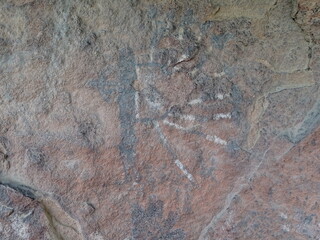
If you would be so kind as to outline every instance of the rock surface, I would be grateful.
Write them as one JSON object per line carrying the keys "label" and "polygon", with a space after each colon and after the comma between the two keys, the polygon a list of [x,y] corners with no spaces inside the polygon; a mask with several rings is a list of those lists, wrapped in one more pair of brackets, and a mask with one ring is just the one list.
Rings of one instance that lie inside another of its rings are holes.
{"label": "rock surface", "polygon": [[147,239],[154,240],[197,240],[320,239],[320,4],[318,0],[208,0],[204,1],[154,0],[1,0],[0,8],[0,239],[125,240]]}

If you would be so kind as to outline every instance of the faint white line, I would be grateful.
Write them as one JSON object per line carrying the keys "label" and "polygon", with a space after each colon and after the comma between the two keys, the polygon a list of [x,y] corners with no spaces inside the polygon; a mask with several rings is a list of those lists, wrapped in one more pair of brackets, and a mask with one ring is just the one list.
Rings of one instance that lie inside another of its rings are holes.
{"label": "faint white line", "polygon": [[181,119],[187,120],[190,121],[195,121],[196,119],[196,117],[192,115],[180,115]]}
{"label": "faint white line", "polygon": [[225,96],[224,95],[219,93],[219,94],[216,95],[217,99],[222,100],[223,100]]}
{"label": "faint white line", "polygon": [[217,144],[223,145],[227,145],[227,141],[224,140],[214,135],[214,136],[207,135],[206,138],[207,140],[213,142]]}
{"label": "faint white line", "polygon": [[[188,104],[193,105],[195,105],[203,103],[203,100],[200,98],[196,99],[194,99],[188,102]],[[219,93],[215,95],[216,99],[221,100],[225,99],[223,98],[230,96],[227,94],[223,94]]]}
{"label": "faint white line", "polygon": [[204,101],[200,98],[196,99],[194,99],[189,102],[188,103],[188,104],[193,105],[199,104],[203,102]]}
{"label": "faint white line", "polygon": [[[175,153],[172,152],[173,150],[170,146],[167,139],[164,135],[158,122],[159,121],[155,121],[154,124],[155,127],[159,135],[161,140],[165,146],[166,146],[173,156],[175,158],[176,158]],[[191,182],[195,182],[193,176],[188,172],[184,166],[179,160],[175,160],[175,163],[179,168],[186,176]]]}
{"label": "faint white line", "polygon": [[168,146],[168,142],[161,129],[158,121],[155,121],[154,124],[155,127],[160,137],[160,138],[165,145]]}
{"label": "faint white line", "polygon": [[[209,141],[213,142],[220,145],[227,145],[227,141],[226,141],[222,139],[217,136],[213,135],[215,136],[206,135],[206,139]],[[186,128],[174,123],[170,122],[167,120],[163,120],[163,122],[164,124],[175,128],[179,130],[185,131],[189,131],[193,129],[190,128]]]}
{"label": "faint white line", "polygon": [[183,40],[184,29],[181,27],[179,30],[179,34],[178,38],[180,41]]}
{"label": "faint white line", "polygon": [[171,122],[167,120],[163,120],[163,122],[164,124],[175,128],[181,130],[185,131],[189,131],[191,130],[190,128],[186,128],[179,125]]}
{"label": "faint white line", "polygon": [[154,48],[155,47],[151,47],[150,52],[150,62],[153,62]]}
{"label": "faint white line", "polygon": [[[196,119],[197,118],[193,115],[190,115],[183,114],[176,116],[179,117],[181,119],[191,121],[195,121]],[[173,114],[169,114],[169,116],[175,116]]]}
{"label": "faint white line", "polygon": [[178,167],[191,182],[194,182],[194,180],[193,176],[189,173],[181,162],[177,159],[176,161],[175,159],[175,163]]}
{"label": "faint white line", "polygon": [[136,114],[136,119],[139,119],[140,118],[139,111],[140,105],[139,92],[136,91],[135,94],[135,104],[136,110],[135,108]]}
{"label": "faint white line", "polygon": [[215,114],[213,118],[214,120],[225,119],[231,119],[231,113],[225,113],[227,114],[223,113],[218,113],[220,114]]}

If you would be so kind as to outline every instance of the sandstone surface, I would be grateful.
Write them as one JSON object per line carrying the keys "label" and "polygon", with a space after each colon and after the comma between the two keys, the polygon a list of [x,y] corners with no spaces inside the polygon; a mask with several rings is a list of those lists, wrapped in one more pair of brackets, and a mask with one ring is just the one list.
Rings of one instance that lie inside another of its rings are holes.
{"label": "sandstone surface", "polygon": [[40,0],[0,0],[0,239],[7,240],[223,240],[320,240],[320,2],[315,0]]}

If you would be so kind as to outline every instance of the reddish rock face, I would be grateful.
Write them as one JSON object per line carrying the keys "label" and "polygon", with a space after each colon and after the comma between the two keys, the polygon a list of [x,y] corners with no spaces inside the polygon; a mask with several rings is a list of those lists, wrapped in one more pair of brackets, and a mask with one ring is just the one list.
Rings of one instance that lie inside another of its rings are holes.
{"label": "reddish rock face", "polygon": [[263,0],[237,1],[230,0],[202,1],[99,1],[73,1],[3,0],[0,6],[0,239],[83,239],[94,240],[117,239],[121,240],[248,239],[318,239],[320,235],[319,181],[320,169],[320,94],[319,90],[320,68],[320,53],[317,18],[319,5],[317,1]]}
{"label": "reddish rock face", "polygon": [[294,2],[293,15],[294,20],[300,25],[301,29],[305,32],[307,36],[310,40],[316,42],[318,45],[320,42],[320,4],[318,1],[314,0],[296,0],[292,2]]}

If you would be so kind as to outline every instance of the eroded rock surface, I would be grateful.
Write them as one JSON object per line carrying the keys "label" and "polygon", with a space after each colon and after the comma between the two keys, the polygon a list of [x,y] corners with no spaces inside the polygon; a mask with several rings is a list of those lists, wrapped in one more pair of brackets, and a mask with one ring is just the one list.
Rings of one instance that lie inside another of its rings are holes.
{"label": "eroded rock surface", "polygon": [[2,0],[0,6],[0,239],[130,240],[147,239],[190,240],[245,239],[320,239],[320,89],[320,31],[319,4],[317,0],[239,0],[178,1],[116,0]]}

